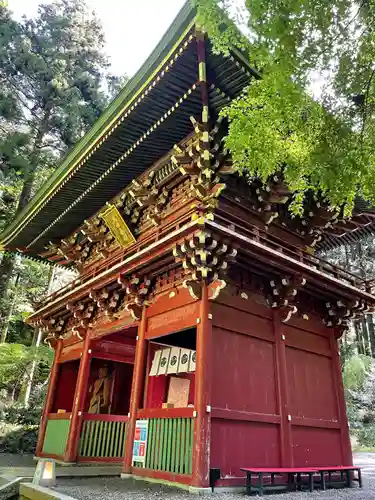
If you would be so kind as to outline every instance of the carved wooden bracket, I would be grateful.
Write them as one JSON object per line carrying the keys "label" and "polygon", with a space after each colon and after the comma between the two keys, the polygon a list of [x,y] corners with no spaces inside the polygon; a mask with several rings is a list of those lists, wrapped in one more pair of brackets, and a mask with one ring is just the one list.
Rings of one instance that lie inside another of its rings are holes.
{"label": "carved wooden bracket", "polygon": [[225,286],[225,282],[222,277],[228,267],[229,262],[233,261],[237,254],[237,250],[225,242],[219,240],[208,231],[203,229],[198,231],[192,236],[185,239],[183,243],[176,245],[173,251],[174,256],[177,261],[182,263],[185,272],[189,277],[184,281],[184,286],[188,288],[191,295],[196,299],[201,298],[201,284],[204,282],[209,285],[215,281],[221,281],[220,286],[216,287],[217,295]]}
{"label": "carved wooden bracket", "polygon": [[140,320],[143,307],[149,305],[149,297],[151,290],[151,281],[147,277],[141,278],[134,276],[128,278],[124,276],[120,276],[118,279],[118,283],[125,292],[125,296],[122,305],[120,306],[130,312],[134,320]]}
{"label": "carved wooden bracket", "polygon": [[275,279],[270,281],[267,293],[267,300],[272,308],[277,308],[280,310],[282,322],[287,323],[293,315],[297,313],[298,309],[295,303],[295,301],[298,291],[298,289],[305,285],[306,281],[302,276],[294,276],[292,277],[287,277]]}
{"label": "carved wooden bracket", "polygon": [[248,179],[252,193],[252,199],[254,200],[253,209],[257,211],[261,217],[265,225],[269,225],[279,216],[278,205],[282,205],[286,203],[292,195],[292,193],[285,184],[282,174],[278,173],[271,176],[265,185],[262,184],[260,180],[252,178]]}
{"label": "carved wooden bracket", "polygon": [[349,302],[340,300],[336,302],[326,302],[325,306],[326,308],[327,314],[323,321],[324,324],[329,327],[339,327],[346,328],[349,324],[351,320],[361,316],[362,315],[369,312],[373,312],[375,308],[374,304],[370,304],[363,300],[359,300],[354,302]]}
{"label": "carved wooden bracket", "polygon": [[192,179],[191,187],[192,195],[199,200],[207,207],[214,208],[217,204],[217,199],[226,186],[220,182],[220,176],[226,174],[233,173],[232,166],[228,159],[228,155],[224,152],[222,139],[224,134],[223,127],[223,120],[220,118],[212,128],[209,123],[199,123],[193,118],[191,118],[197,136],[196,140],[182,148],[175,146],[175,154],[171,160],[176,164],[183,175],[189,175]]}

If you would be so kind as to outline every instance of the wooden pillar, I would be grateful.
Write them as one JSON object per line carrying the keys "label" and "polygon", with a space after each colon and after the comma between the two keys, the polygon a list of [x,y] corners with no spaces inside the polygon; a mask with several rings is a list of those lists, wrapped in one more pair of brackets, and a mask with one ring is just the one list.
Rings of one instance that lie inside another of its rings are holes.
{"label": "wooden pillar", "polygon": [[293,467],[292,436],[292,422],[289,420],[288,403],[287,371],[286,356],[285,337],[283,331],[278,309],[273,309],[273,323],[275,339],[275,364],[276,384],[278,408],[281,420],[280,423],[280,449],[281,467]]}
{"label": "wooden pillar", "polygon": [[333,330],[330,336],[330,344],[332,356],[332,367],[336,397],[338,414],[338,418],[340,423],[340,428],[341,448],[343,465],[352,465],[353,462],[352,453],[346,407],[344,389],[342,377],[341,364],[337,340]]}
{"label": "wooden pillar", "polygon": [[48,415],[51,411],[55,394],[57,380],[59,368],[59,360],[63,347],[63,342],[61,339],[57,341],[57,345],[55,350],[54,359],[51,369],[51,373],[50,378],[46,399],[43,411],[41,421],[39,432],[38,441],[36,449],[36,456],[39,456],[42,451],[46,430],[47,423],[48,419]]}
{"label": "wooden pillar", "polygon": [[82,423],[85,399],[86,397],[90,368],[91,354],[89,347],[90,347],[90,332],[87,331],[83,345],[83,349],[81,357],[76,386],[71,417],[71,421],[64,458],[64,462],[72,462],[76,461],[78,450],[79,440]]}
{"label": "wooden pillar", "polygon": [[195,405],[196,417],[194,423],[193,459],[192,470],[192,486],[200,488],[209,488],[210,453],[211,441],[210,443],[211,427],[210,411],[211,393],[212,363],[212,324],[210,312],[210,304],[208,298],[208,289],[206,284],[202,284],[202,296],[200,304],[200,315],[197,327],[196,356],[195,395]]}
{"label": "wooden pillar", "polygon": [[142,390],[144,386],[145,371],[147,356],[147,343],[145,336],[147,325],[147,308],[143,306],[141,321],[138,330],[138,334],[133,375],[130,405],[130,415],[127,428],[125,447],[125,454],[123,468],[123,474],[131,474],[132,470],[132,464],[133,446],[137,416],[137,412],[141,405],[142,397]]}

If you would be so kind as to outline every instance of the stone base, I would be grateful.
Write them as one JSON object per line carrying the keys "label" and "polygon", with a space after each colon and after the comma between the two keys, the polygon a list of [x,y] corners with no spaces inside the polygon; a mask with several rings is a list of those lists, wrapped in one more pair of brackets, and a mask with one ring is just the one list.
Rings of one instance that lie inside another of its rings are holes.
{"label": "stone base", "polygon": [[246,487],[244,486],[220,486],[214,488],[214,493],[225,494],[230,493],[228,494],[235,493],[239,493],[243,494],[246,493]]}
{"label": "stone base", "polygon": [[121,473],[121,479],[129,479],[133,478],[133,475],[130,473]]}
{"label": "stone base", "polygon": [[189,490],[189,493],[202,496],[205,495],[212,495],[213,493],[212,489],[210,488],[206,488],[190,486],[188,492]]}
{"label": "stone base", "polygon": [[164,485],[175,488],[181,489],[187,491],[189,491],[189,485],[184,484],[157,478],[151,478],[142,476],[138,476],[134,474],[121,474],[121,478],[124,479],[131,479],[139,481],[143,481],[149,483],[159,484]]}

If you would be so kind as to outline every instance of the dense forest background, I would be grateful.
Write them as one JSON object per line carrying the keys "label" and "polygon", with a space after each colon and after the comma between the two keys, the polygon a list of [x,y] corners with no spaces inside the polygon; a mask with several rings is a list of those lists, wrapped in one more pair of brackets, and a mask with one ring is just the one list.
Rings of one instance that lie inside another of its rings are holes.
{"label": "dense forest background", "polygon": [[[0,231],[21,210],[56,167],[68,149],[72,147],[95,121],[122,85],[126,84],[126,76],[111,75],[109,61],[105,54],[105,43],[102,26],[95,14],[88,11],[84,0],[56,0],[50,4],[41,4],[35,18],[24,18],[20,21],[15,20],[8,8],[0,3]],[[53,351],[44,343],[40,332],[25,325],[24,320],[47,294],[63,286],[74,277],[74,271],[54,268],[43,263],[12,254],[0,253],[0,451],[33,452],[39,419],[48,380]],[[375,320],[371,314],[353,324],[341,340],[342,363],[349,418],[353,436],[359,446],[375,447]],[[341,247],[324,255],[326,259],[365,279],[375,279],[375,238],[368,238],[349,247]]]}

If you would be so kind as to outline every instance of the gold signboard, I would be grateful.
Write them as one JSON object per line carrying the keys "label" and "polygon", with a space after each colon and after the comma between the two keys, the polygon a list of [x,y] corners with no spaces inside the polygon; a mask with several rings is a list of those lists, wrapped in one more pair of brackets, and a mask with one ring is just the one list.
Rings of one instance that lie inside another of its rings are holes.
{"label": "gold signboard", "polygon": [[117,208],[113,205],[108,205],[108,208],[100,215],[109,229],[111,233],[116,240],[122,248],[126,248],[136,241],[134,237],[121,215]]}

